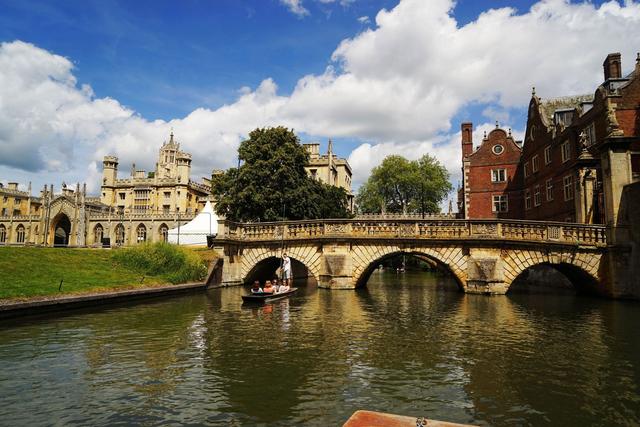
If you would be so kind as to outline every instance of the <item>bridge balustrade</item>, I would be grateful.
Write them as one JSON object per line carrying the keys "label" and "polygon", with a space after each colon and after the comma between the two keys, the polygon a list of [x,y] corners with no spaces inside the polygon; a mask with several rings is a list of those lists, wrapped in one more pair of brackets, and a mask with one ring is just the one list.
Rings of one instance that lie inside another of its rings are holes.
{"label": "bridge balustrade", "polygon": [[510,220],[471,220],[441,219],[402,219],[392,220],[388,218],[365,219],[361,217],[348,220],[328,220],[294,221],[262,223],[237,223],[222,220],[218,239],[249,241],[263,241],[343,237],[348,238],[393,238],[458,240],[462,239],[489,240],[498,240],[566,243],[590,246],[606,246],[606,226],[551,222]]}

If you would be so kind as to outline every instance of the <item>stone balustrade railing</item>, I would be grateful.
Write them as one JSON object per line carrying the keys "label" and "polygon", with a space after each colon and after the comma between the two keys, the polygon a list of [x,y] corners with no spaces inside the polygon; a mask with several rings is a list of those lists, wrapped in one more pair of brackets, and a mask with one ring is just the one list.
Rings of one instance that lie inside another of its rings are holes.
{"label": "stone balustrade railing", "polygon": [[457,240],[462,239],[498,240],[563,243],[590,246],[606,246],[606,227],[598,225],[590,225],[567,223],[512,220],[484,220],[424,219],[416,220],[404,218],[395,220],[384,218],[357,218],[353,219],[340,220],[294,221],[259,223],[236,223],[224,220],[219,221],[218,239],[245,241],[263,241],[343,237],[348,238],[389,238]]}
{"label": "stone balustrade railing", "polygon": [[442,213],[432,214],[410,213],[405,214],[391,213],[386,213],[384,214],[360,214],[356,215],[354,219],[358,220],[397,219],[409,219],[413,220],[432,219],[456,219],[456,213]]}

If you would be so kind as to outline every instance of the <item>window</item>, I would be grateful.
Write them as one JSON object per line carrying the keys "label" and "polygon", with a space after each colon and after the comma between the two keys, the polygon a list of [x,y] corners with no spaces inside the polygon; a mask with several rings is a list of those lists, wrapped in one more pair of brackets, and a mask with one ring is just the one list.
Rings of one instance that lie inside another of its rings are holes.
{"label": "window", "polygon": [[150,195],[150,190],[146,189],[139,190],[134,190],[134,210],[137,212],[142,212],[146,211],[149,207]]}
{"label": "window", "polygon": [[7,234],[6,232],[6,228],[4,225],[0,225],[0,243],[5,243],[6,241]]}
{"label": "window", "polygon": [[551,146],[546,146],[544,150],[544,153],[545,165],[549,165],[551,162]]}
{"label": "window", "polygon": [[563,177],[563,180],[564,200],[567,201],[572,200],[574,196],[573,187],[573,177],[570,175]]}
{"label": "window", "polygon": [[147,232],[146,227],[142,224],[140,224],[137,228],[137,241],[138,243],[142,243],[146,241],[147,236]]}
{"label": "window", "polygon": [[507,212],[508,210],[508,199],[507,195],[494,195],[493,197],[492,195],[493,201],[493,212]]}
{"label": "window", "polygon": [[100,225],[102,224],[97,224],[94,229],[94,243],[100,243],[102,242],[103,234],[103,227]]}
{"label": "window", "polygon": [[538,155],[534,155],[532,158],[532,169],[533,173],[535,173],[539,171],[539,157]]}
{"label": "window", "polygon": [[124,201],[125,200],[126,194],[124,193],[119,193],[119,199]]}
{"label": "window", "polygon": [[17,228],[16,231],[16,242],[19,243],[24,243],[25,241],[25,230],[24,226],[20,224]]}
{"label": "window", "polygon": [[165,215],[169,215],[170,211],[170,205],[163,205],[163,214]]}
{"label": "window", "polygon": [[15,204],[19,204],[21,203],[21,199],[16,197],[15,199],[14,197],[14,202]]}
{"label": "window", "polygon": [[590,125],[585,128],[584,129],[585,136],[586,140],[585,142],[587,146],[589,146],[596,143],[595,125],[596,124],[592,123]]}
{"label": "window", "polygon": [[4,195],[6,196],[3,196],[3,202],[6,203],[8,202],[8,196]]}
{"label": "window", "polygon": [[492,147],[493,154],[500,155],[504,151],[504,147],[500,144],[497,144]]}
{"label": "window", "polygon": [[565,141],[561,146],[561,150],[562,160],[563,163],[567,162],[571,157],[570,147],[570,143],[569,141]]}
{"label": "window", "polygon": [[7,208],[2,208],[1,216],[8,216],[8,212]]}
{"label": "window", "polygon": [[119,223],[116,227],[116,244],[120,246],[124,244],[125,240],[125,230],[123,225]]}
{"label": "window", "polygon": [[317,169],[310,169],[310,174],[313,179],[317,179]]}
{"label": "window", "polygon": [[530,163],[526,162],[524,164],[524,177],[526,178],[528,177],[530,173],[529,172],[529,164]]}
{"label": "window", "polygon": [[171,197],[171,193],[169,192],[164,192],[164,198],[166,199],[170,199]]}
{"label": "window", "polygon": [[166,224],[162,224],[159,229],[159,233],[163,242],[167,242],[168,240],[168,227]]}
{"label": "window", "polygon": [[525,190],[525,209],[531,209],[532,205],[531,204],[531,195],[530,190]]}
{"label": "window", "polygon": [[538,185],[537,184],[534,188],[534,206],[540,206],[541,202],[541,197],[540,186]]}
{"label": "window", "polygon": [[546,179],[546,200],[548,201],[552,201],[553,199],[553,183],[552,179],[548,179],[547,181]]}
{"label": "window", "polygon": [[505,182],[506,180],[506,170],[504,169],[497,169],[491,171],[492,175],[492,182]]}

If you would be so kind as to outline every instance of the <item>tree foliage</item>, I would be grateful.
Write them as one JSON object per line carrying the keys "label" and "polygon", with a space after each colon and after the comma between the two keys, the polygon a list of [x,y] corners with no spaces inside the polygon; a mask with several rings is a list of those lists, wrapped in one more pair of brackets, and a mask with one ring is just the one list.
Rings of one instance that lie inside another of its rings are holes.
{"label": "tree foliage", "polygon": [[433,156],[425,155],[416,161],[411,161],[401,156],[393,155],[386,157],[381,164],[373,169],[370,177],[360,188],[356,200],[359,209],[365,213],[439,213],[439,204],[453,188],[449,181],[449,175],[445,168]]}
{"label": "tree foliage", "polygon": [[239,168],[232,168],[221,174],[212,176],[212,193],[217,199],[216,212],[234,221],[276,221],[284,218],[293,220],[306,219],[347,217],[349,213],[347,209],[347,192],[343,189],[327,185],[308,177],[304,167],[308,160],[308,155],[293,131],[283,127],[259,128],[251,132],[248,139],[242,142],[238,150],[239,158],[243,163]]}

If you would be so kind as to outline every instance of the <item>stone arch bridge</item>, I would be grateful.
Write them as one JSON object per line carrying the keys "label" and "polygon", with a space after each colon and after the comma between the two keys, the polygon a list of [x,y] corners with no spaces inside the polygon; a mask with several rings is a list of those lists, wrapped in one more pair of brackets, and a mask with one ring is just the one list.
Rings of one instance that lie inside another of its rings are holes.
{"label": "stone arch bridge", "polygon": [[259,223],[238,223],[221,220],[213,248],[223,255],[222,285],[246,283],[261,264],[269,261],[273,265],[284,249],[291,258],[303,264],[311,275],[317,279],[319,287],[334,289],[354,289],[365,284],[370,274],[384,258],[401,253],[411,254],[430,261],[451,272],[462,290],[469,293],[504,294],[516,278],[530,267],[541,264],[551,265],[566,275],[573,283],[602,294],[616,296],[616,287],[609,275],[606,228],[602,226],[565,223],[510,220],[406,219],[373,218],[367,219],[324,220]]}

